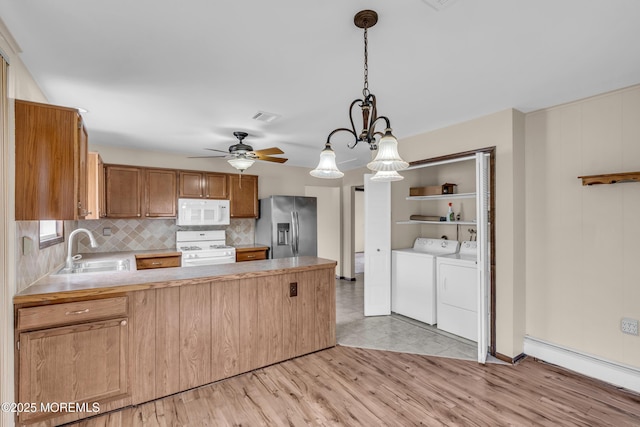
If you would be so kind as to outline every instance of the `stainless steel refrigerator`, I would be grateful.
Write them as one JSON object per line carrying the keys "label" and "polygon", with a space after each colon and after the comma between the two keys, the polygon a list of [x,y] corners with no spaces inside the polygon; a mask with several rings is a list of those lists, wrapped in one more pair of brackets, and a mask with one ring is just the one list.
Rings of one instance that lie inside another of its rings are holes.
{"label": "stainless steel refrigerator", "polygon": [[317,256],[317,199],[313,197],[291,196],[272,196],[260,200],[260,216],[256,223],[256,243],[270,247],[269,258],[283,258],[297,256]]}

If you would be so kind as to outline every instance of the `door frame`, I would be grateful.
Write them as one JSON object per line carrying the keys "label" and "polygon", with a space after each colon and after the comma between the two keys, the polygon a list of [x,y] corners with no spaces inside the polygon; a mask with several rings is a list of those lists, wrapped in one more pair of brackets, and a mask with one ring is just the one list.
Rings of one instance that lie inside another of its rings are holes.
{"label": "door frame", "polygon": [[479,153],[489,154],[489,208],[488,223],[490,224],[488,236],[489,240],[489,265],[490,282],[489,295],[490,331],[489,354],[496,357],[496,260],[495,253],[496,249],[495,240],[495,232],[496,228],[495,211],[496,186],[495,171],[496,146],[492,146],[436,157],[410,162],[410,168],[415,168],[421,166],[425,167],[435,163],[443,163],[456,161],[461,158],[473,156]]}

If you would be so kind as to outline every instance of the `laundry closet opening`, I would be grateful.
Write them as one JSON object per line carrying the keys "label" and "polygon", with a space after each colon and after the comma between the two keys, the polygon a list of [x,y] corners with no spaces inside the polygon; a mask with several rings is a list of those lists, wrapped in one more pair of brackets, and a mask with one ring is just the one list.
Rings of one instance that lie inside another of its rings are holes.
{"label": "laundry closet opening", "polygon": [[[338,312],[338,338],[340,344],[478,360],[484,362],[488,354],[495,354],[495,265],[493,253],[495,246],[492,190],[494,183],[494,147],[411,163],[403,181],[388,183],[381,188],[365,179],[364,191],[354,189],[354,217],[365,218],[364,250],[359,252],[356,221],[352,227],[354,260],[364,259],[364,273],[357,272],[355,282],[339,281],[337,299],[339,311],[342,295],[340,287],[347,291],[344,296],[351,301],[349,320],[342,322]],[[446,184],[456,184],[453,193],[417,198],[410,195],[412,188]],[[455,216],[452,221],[445,221],[450,202]],[[356,212],[360,195],[364,198],[362,215]],[[358,317],[355,312],[359,303],[362,307]],[[359,288],[361,295],[355,295]],[[438,322],[439,311],[442,315]]]}

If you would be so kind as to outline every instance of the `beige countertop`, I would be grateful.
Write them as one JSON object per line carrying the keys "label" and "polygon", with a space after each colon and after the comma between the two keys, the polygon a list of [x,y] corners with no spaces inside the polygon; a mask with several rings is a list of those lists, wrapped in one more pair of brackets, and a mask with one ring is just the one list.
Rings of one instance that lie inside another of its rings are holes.
{"label": "beige countertop", "polygon": [[14,296],[14,304],[22,304],[40,302],[51,302],[70,298],[87,297],[128,292],[148,289],[169,287],[281,274],[291,271],[304,271],[335,267],[336,261],[309,256],[262,260],[250,262],[191,267],[162,268],[136,271],[135,254],[159,254],[175,252],[175,250],[152,250],[148,251],[125,252],[102,254],[85,254],[82,259],[129,259],[130,271],[121,271],[58,275],[52,274],[45,276]]}

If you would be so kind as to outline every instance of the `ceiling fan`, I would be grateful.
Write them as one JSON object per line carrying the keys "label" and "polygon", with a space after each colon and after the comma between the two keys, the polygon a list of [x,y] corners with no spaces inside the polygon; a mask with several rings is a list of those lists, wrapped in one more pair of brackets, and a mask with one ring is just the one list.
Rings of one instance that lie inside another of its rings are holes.
{"label": "ceiling fan", "polygon": [[238,139],[238,143],[230,146],[227,151],[215,149],[207,148],[207,150],[224,153],[224,155],[190,157],[191,158],[210,158],[223,157],[228,158],[228,163],[241,172],[245,170],[253,164],[257,160],[279,163],[284,163],[289,159],[277,157],[273,157],[274,154],[285,154],[282,150],[276,147],[268,148],[260,150],[255,150],[249,145],[242,142],[249,135],[245,132],[237,131],[232,134]]}

